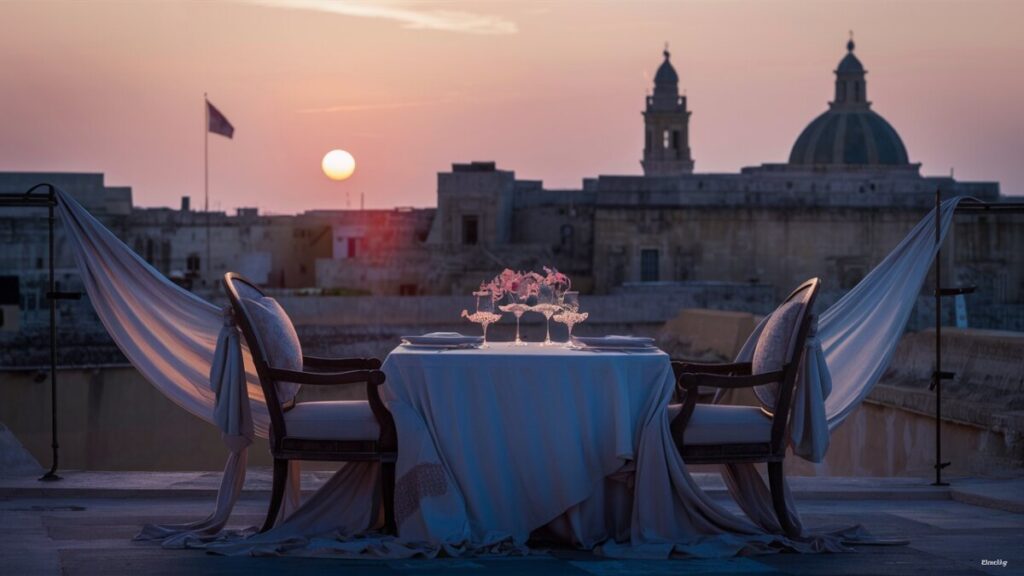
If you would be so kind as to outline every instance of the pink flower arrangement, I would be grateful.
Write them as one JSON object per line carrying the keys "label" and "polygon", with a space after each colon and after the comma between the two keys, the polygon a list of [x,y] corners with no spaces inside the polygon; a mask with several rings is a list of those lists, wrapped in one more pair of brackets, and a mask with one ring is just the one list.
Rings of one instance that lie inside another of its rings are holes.
{"label": "pink flower arrangement", "polygon": [[481,290],[489,290],[496,301],[508,294],[512,294],[523,300],[539,293],[539,288],[543,278],[535,272],[520,272],[509,269],[505,269],[492,280],[481,285]]}
{"label": "pink flower arrangement", "polygon": [[563,292],[569,289],[571,285],[571,282],[566,274],[560,273],[556,268],[543,267],[545,274],[543,278],[543,283],[558,292]]}
{"label": "pink flower arrangement", "polygon": [[567,276],[553,268],[543,267],[544,275],[534,272],[525,272],[506,269],[489,281],[481,284],[480,291],[489,291],[494,301],[500,300],[506,295],[514,295],[520,300],[524,301],[531,297],[539,294],[541,285],[545,285],[560,293],[568,289],[572,283]]}

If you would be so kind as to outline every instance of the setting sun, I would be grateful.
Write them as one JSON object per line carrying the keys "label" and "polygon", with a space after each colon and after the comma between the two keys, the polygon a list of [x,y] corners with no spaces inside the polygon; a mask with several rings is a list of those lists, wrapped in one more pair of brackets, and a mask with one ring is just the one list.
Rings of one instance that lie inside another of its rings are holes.
{"label": "setting sun", "polygon": [[354,172],[356,165],[354,157],[347,151],[337,149],[329,152],[325,155],[322,161],[322,170],[329,179],[340,181],[348,179]]}

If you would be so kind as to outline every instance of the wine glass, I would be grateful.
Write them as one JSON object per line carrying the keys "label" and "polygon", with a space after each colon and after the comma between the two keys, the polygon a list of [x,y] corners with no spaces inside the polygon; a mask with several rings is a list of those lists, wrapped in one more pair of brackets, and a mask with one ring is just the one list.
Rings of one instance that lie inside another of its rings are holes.
{"label": "wine glass", "polygon": [[524,346],[528,344],[520,338],[520,320],[522,316],[530,307],[527,303],[530,297],[537,293],[538,281],[534,276],[527,274],[520,281],[514,290],[507,293],[509,303],[499,306],[500,310],[504,312],[510,312],[516,317],[516,332],[514,346]]}
{"label": "wine glass", "polygon": [[568,330],[568,338],[566,344],[566,348],[573,349],[583,348],[575,344],[572,339],[572,331],[574,326],[584,321],[589,317],[589,313],[579,311],[579,305],[578,292],[574,291],[566,291],[563,295],[561,305],[558,307],[560,311],[553,317],[555,321],[566,325]]}
{"label": "wine glass", "polygon": [[539,287],[539,291],[537,297],[537,303],[529,309],[545,316],[546,320],[546,336],[542,346],[549,346],[553,345],[550,336],[550,321],[552,317],[558,310],[558,302],[555,290],[552,286],[544,284]]}
{"label": "wine glass", "polygon": [[461,316],[473,322],[481,325],[483,334],[483,341],[480,348],[489,348],[486,338],[488,326],[500,319],[501,315],[494,312],[494,304],[493,293],[489,290],[481,290],[472,293],[476,298],[476,312],[469,314],[467,310],[462,311]]}

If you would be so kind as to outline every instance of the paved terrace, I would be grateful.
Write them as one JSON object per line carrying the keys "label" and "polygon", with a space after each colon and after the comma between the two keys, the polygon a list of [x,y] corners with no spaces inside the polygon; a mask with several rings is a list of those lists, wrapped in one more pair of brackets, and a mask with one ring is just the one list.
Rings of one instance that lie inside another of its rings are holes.
{"label": "paved terrace", "polygon": [[[32,476],[0,476],[0,574],[25,575],[143,574],[153,576],[176,574],[200,575],[311,574],[374,574],[445,575],[504,574],[607,576],[650,574],[943,574],[1024,574],[1024,480],[954,480],[951,487],[937,488],[920,479],[795,478],[791,481],[807,525],[821,531],[860,523],[877,536],[908,538],[912,544],[904,547],[861,547],[849,554],[813,555],[786,554],[717,560],[619,561],[569,549],[538,548],[536,554],[523,558],[469,558],[389,561],[289,558],[218,557],[195,550],[164,550],[155,545],[130,541],[144,522],[182,522],[201,518],[210,512],[220,473],[65,472],[61,482],[41,483]],[[250,471],[245,490],[231,523],[232,528],[256,525],[262,520],[270,484],[267,470]],[[718,475],[700,473],[699,483],[716,498],[731,504]],[[327,472],[305,472],[303,486],[313,490],[329,476]],[[982,560],[1006,560],[1006,567],[981,565]]]}

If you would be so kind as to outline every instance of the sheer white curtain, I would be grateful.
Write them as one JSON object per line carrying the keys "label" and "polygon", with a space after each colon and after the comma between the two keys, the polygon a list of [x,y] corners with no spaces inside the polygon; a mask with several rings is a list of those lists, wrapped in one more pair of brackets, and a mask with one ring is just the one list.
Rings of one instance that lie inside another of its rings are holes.
{"label": "sheer white curtain", "polygon": [[[134,367],[153,385],[172,401],[199,418],[212,423],[216,395],[210,384],[210,374],[224,318],[221,309],[173,283],[134,252],[68,194],[58,189],[58,212],[86,291],[93,307],[109,334]],[[256,435],[266,437],[270,421],[261,390],[248,350],[242,349]]]}
{"label": "sheer white curtain", "polygon": [[[202,521],[180,525],[146,526],[138,538],[163,540],[166,546],[184,545],[186,539],[215,535],[226,523],[244,484],[248,446],[255,435],[266,437],[270,420],[252,362],[228,313],[173,283],[132,251],[68,194],[58,189],[58,213],[91,303],[109,334],[134,367],[152,384],[172,401],[194,415],[219,427],[229,452],[214,512]],[[298,464],[291,464],[286,501],[281,519],[297,506],[299,497]]]}

